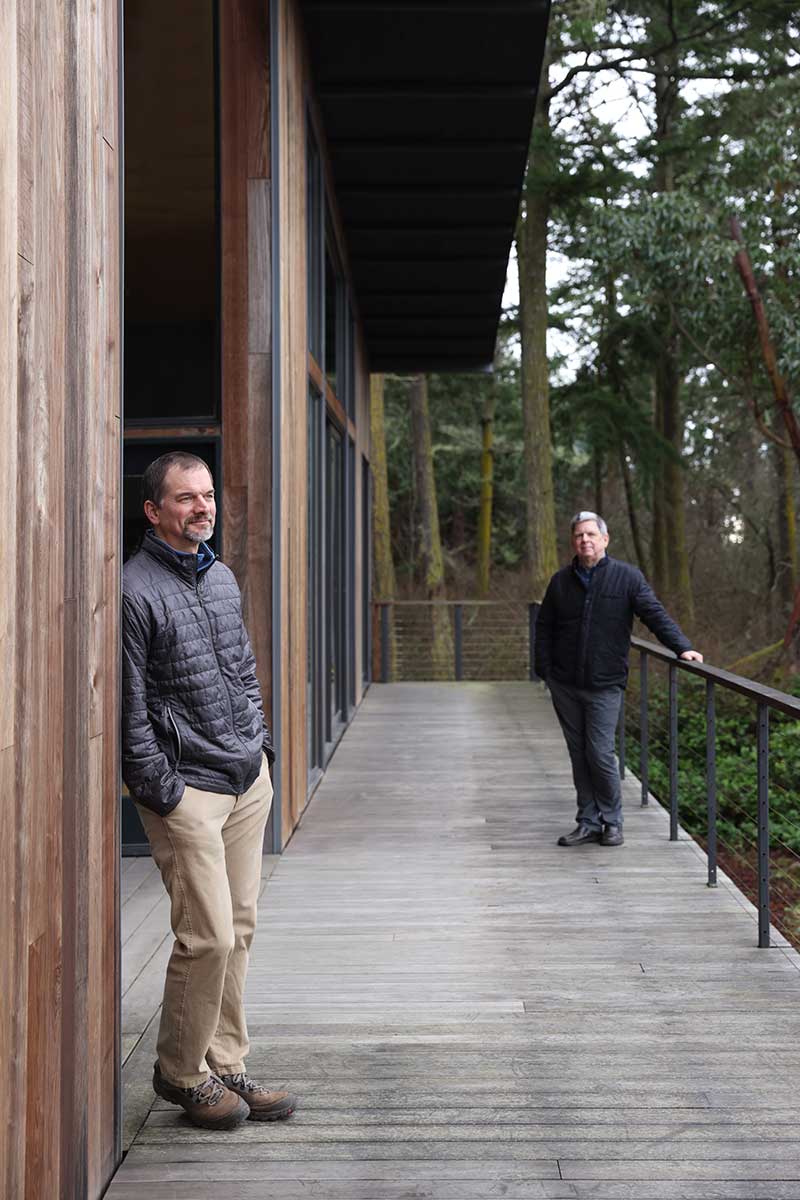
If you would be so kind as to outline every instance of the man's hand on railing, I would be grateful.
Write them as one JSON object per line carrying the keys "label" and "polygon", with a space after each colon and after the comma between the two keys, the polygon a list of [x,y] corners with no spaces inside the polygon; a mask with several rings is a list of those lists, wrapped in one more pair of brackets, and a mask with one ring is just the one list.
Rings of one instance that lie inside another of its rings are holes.
{"label": "man's hand on railing", "polygon": [[694,661],[702,663],[703,661],[703,654],[694,650],[687,650],[680,654],[680,659],[687,661]]}

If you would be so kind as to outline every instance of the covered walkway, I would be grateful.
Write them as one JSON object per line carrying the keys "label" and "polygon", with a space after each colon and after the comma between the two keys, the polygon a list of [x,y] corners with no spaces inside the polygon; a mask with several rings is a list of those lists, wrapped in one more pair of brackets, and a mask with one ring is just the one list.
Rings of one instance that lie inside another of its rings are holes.
{"label": "covered walkway", "polygon": [[[290,1121],[215,1135],[196,1130],[174,1108],[156,1106],[143,1123],[108,1194],[111,1200],[197,1200],[229,1194],[244,1200],[468,1200],[487,1197],[700,1200],[800,1200],[800,958],[777,936],[771,950],[757,950],[755,912],[730,883],[707,890],[703,855],[690,839],[669,843],[667,814],[656,805],[641,810],[635,781],[628,780],[625,847],[558,849],[555,837],[572,826],[573,802],[566,754],[547,697],[537,685],[522,684],[401,684],[372,687],[294,838],[267,880],[249,985],[252,1074],[298,1090],[302,1105]],[[145,1081],[152,1054],[147,1034],[129,1060],[130,1095]],[[158,961],[148,990],[157,996],[164,966]]]}

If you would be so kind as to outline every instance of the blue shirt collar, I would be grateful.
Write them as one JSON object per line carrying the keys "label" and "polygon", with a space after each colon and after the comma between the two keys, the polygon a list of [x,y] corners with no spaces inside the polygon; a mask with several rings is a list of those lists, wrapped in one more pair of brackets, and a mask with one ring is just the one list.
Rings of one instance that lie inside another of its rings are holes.
{"label": "blue shirt collar", "polygon": [[190,560],[195,557],[197,561],[197,574],[198,576],[207,570],[214,563],[216,556],[212,548],[205,542],[199,542],[196,556],[191,552],[186,552],[178,550],[162,539],[158,538],[159,542],[180,560]]}
{"label": "blue shirt collar", "polygon": [[607,564],[608,558],[606,553],[592,568],[585,568],[581,565],[577,555],[573,560],[573,569],[582,583],[587,589],[591,586],[593,577],[595,572]]}

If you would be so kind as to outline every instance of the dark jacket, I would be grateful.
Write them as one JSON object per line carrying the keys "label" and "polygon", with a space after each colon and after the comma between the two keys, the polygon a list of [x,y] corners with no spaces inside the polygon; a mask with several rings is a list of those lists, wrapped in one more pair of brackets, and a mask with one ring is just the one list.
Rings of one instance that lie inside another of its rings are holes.
{"label": "dark jacket", "polygon": [[577,572],[577,560],[552,576],[538,614],[535,633],[535,671],[540,678],[591,689],[626,685],[631,632],[634,615],[643,621],[662,643],[677,654],[691,648],[691,643],[665,610],[639,569],[607,555],[596,565],[588,587]]}
{"label": "dark jacket", "polygon": [[140,549],[123,567],[122,628],[123,637],[122,774],[132,797],[153,811],[164,816],[180,802],[186,784],[211,792],[242,794],[258,777],[264,752],[273,761],[271,738],[265,723],[254,659],[243,623],[240,591],[231,570],[217,560],[198,576],[196,556],[175,556],[167,545],[149,531]]}

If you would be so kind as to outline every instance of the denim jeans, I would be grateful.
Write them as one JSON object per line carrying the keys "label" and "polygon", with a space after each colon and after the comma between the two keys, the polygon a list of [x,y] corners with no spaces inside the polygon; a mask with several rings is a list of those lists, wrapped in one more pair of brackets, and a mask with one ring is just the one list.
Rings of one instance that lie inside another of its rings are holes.
{"label": "denim jeans", "polygon": [[615,753],[615,736],[623,692],[620,686],[597,689],[585,689],[547,680],[554,707],[567,743],[577,797],[576,821],[598,831],[606,824],[623,825],[621,790],[618,765]]}

